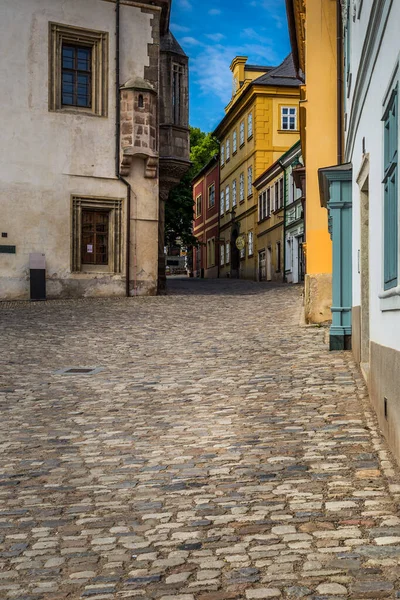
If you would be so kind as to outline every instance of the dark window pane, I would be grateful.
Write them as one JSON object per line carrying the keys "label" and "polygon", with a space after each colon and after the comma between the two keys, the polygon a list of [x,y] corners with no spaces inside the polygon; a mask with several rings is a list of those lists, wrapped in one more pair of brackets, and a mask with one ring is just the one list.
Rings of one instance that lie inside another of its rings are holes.
{"label": "dark window pane", "polygon": [[69,94],[63,94],[62,97],[62,103],[65,105],[73,105],[74,103],[73,96]]}
{"label": "dark window pane", "polygon": [[92,50],[91,48],[66,45],[62,50],[62,103],[66,105],[90,108],[91,104],[91,76],[90,78]]}
{"label": "dark window pane", "polygon": [[69,69],[73,69],[74,67],[75,49],[71,47],[63,46],[62,54],[63,58],[63,68]]}

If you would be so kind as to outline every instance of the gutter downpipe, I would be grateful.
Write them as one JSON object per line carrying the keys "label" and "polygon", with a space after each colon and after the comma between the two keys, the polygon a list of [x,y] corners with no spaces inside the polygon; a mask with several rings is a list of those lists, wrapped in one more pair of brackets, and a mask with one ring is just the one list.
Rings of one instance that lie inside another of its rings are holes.
{"label": "gutter downpipe", "polygon": [[[115,160],[115,167],[116,177],[127,187],[127,201],[126,210],[127,218],[126,241],[126,296],[130,298],[130,242],[131,234],[130,229],[131,221],[130,217],[131,209],[131,185],[126,179],[121,176],[120,171],[120,131],[121,127],[120,106],[121,103],[120,98],[120,0],[116,0],[116,87],[116,137]],[[136,280],[134,286],[134,295],[136,295]],[[135,254],[135,261],[136,259],[136,252]]]}
{"label": "gutter downpipe", "polygon": [[343,28],[341,6],[340,0],[337,0],[337,17],[336,21],[337,31],[337,162],[339,165],[343,163],[343,128],[342,124],[343,106],[343,94],[344,90],[343,81]]}
{"label": "gutter downpipe", "polygon": [[284,182],[284,206],[283,229],[283,283],[286,283],[286,216],[287,208],[286,201],[287,187],[286,174],[286,170],[281,161],[279,161],[279,164],[283,170]]}

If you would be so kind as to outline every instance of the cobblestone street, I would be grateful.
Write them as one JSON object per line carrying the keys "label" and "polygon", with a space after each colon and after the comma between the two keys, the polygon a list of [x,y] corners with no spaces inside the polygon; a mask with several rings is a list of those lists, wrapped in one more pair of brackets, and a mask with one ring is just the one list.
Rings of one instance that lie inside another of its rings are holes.
{"label": "cobblestone street", "polygon": [[[130,598],[173,600],[227,600],[277,598],[325,600],[400,598],[400,478],[375,421],[363,381],[349,353],[328,353],[325,328],[301,326],[302,288],[229,281],[170,280],[170,293],[167,297],[0,304],[0,323],[2,346],[0,381],[1,424],[0,457],[0,600],[71,600],[90,597],[99,600]],[[67,367],[103,367],[94,375],[61,375],[54,372]]]}

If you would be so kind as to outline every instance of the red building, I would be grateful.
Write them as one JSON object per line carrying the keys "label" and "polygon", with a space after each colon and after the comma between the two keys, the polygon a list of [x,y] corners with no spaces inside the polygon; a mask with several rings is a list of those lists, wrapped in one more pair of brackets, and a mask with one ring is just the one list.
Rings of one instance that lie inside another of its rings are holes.
{"label": "red building", "polygon": [[196,277],[213,278],[217,278],[219,273],[219,246],[218,242],[219,236],[219,200],[220,196],[219,187],[219,158],[217,154],[209,162],[196,176],[192,182],[192,186],[194,206],[194,211],[193,234],[199,241],[199,246],[194,248],[193,253],[193,275]]}

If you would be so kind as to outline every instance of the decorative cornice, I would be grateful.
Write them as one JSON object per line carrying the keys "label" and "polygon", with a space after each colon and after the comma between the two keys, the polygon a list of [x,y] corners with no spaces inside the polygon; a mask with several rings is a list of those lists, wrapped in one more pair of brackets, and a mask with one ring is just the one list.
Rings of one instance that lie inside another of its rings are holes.
{"label": "decorative cornice", "polygon": [[145,172],[144,174],[145,178],[153,179],[157,177],[158,173],[158,156],[149,149],[145,153],[143,148],[124,147],[126,148],[122,148],[122,152],[120,168],[120,172],[122,176],[128,176],[130,172],[132,163],[134,158],[140,158],[144,159]]}

